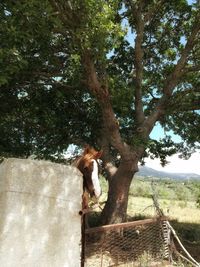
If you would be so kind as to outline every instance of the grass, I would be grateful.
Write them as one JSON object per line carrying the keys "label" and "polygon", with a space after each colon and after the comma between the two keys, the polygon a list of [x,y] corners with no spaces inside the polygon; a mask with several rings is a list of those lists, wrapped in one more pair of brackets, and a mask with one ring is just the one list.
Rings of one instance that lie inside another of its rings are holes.
{"label": "grass", "polygon": [[[164,179],[154,179],[153,181],[155,190],[157,195],[160,208],[164,211],[164,215],[168,216],[171,223],[175,229],[179,237],[186,248],[196,260],[200,261],[200,207],[198,207],[198,200],[200,203],[200,182],[194,181],[189,181],[185,182],[181,181],[177,181],[170,179],[162,180]],[[132,183],[130,189],[128,207],[128,218],[147,218],[155,216],[156,214],[151,196],[152,194],[152,179],[142,178],[135,178]],[[101,179],[101,185],[104,192],[100,200],[105,202],[107,194],[107,184],[104,179]]]}
{"label": "grass", "polygon": [[[157,196],[160,208],[163,210],[164,215],[168,216],[171,224],[175,230],[179,238],[184,246],[190,254],[196,261],[200,262],[200,207],[198,207],[198,200],[200,203],[200,182],[186,181],[188,182],[169,180],[171,179],[163,180],[155,179],[153,182],[155,191]],[[136,178],[131,185],[130,189],[128,207],[128,220],[133,220],[154,217],[156,213],[151,195],[152,195],[152,181],[146,178]],[[135,263],[121,265],[119,266],[156,267],[168,267],[172,266],[181,267],[190,267],[193,265],[184,263],[183,263],[181,259],[175,264],[170,265],[168,262],[155,262],[146,251]],[[106,201],[108,188],[105,179],[101,179],[101,186],[103,190],[103,193],[100,199],[100,203]],[[90,219],[92,219],[91,224],[92,226],[98,225],[100,210],[98,212],[94,212]],[[95,266],[95,258],[91,266]]]}
{"label": "grass", "polygon": [[[158,197],[158,201],[161,208],[166,216],[169,216],[170,219],[185,223],[189,223],[200,224],[200,208],[197,207],[197,197],[200,193],[200,182],[187,181],[187,182],[178,181],[170,179],[157,179],[137,178],[139,177],[133,179],[130,189],[128,207],[128,215],[132,217],[136,216],[141,215],[145,217],[151,217],[156,215],[151,196],[153,192],[151,184],[153,180],[155,190]],[[103,177],[101,180],[101,185],[103,190],[103,194],[101,197],[101,202],[106,200],[108,188],[107,187],[107,183]]]}
{"label": "grass", "polygon": [[[169,218],[172,220],[176,220],[180,222],[189,223],[200,224],[200,209],[196,207],[196,203],[194,201],[190,201],[184,202],[186,201],[176,200],[160,199],[159,201],[160,207],[163,211],[165,215],[170,217]],[[151,198],[139,197],[135,197],[131,196],[129,197],[128,210],[128,215],[132,217],[141,214],[146,217],[151,217],[156,215],[155,210],[153,207],[153,202]]]}
{"label": "grass", "polygon": [[[200,208],[197,208],[195,201],[186,201],[188,202],[183,201],[163,199],[159,200],[160,207],[164,212],[165,215],[168,216],[171,224],[187,250],[196,260],[200,262]],[[129,199],[128,208],[128,215],[132,217],[140,217],[138,216],[150,217],[155,216],[155,212],[151,198],[137,197],[132,197],[132,195]]]}
{"label": "grass", "polygon": [[[164,215],[168,216],[170,220],[174,220],[180,223],[193,224],[200,225],[200,209],[197,205],[196,201],[197,197],[200,193],[200,182],[194,181],[186,181],[186,182],[169,179],[152,179],[135,177],[137,178],[134,178],[130,188],[128,207],[128,216],[133,217],[151,217],[156,215],[151,196],[153,192],[151,184],[154,183],[154,187],[157,195],[158,195],[158,200],[160,207],[163,211]],[[105,179],[101,179],[101,185],[103,189],[103,194],[100,201],[105,201],[107,194],[107,183]]]}

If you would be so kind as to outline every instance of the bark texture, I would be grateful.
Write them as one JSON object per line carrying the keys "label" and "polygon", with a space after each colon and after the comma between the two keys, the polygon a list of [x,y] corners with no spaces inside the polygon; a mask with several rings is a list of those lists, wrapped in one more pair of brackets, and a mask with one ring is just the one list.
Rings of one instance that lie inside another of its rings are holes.
{"label": "bark texture", "polygon": [[109,181],[109,187],[108,198],[104,209],[102,213],[101,219],[101,223],[104,224],[108,224],[119,223],[125,221],[126,221],[127,208],[128,202],[128,198],[130,185],[134,175],[136,171],[134,167],[134,162],[122,162],[114,176]]}

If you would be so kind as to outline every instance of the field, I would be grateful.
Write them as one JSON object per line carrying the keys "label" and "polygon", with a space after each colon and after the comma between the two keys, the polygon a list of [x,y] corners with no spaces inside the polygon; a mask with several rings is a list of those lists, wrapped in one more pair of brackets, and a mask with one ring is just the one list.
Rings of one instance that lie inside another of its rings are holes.
{"label": "field", "polygon": [[[153,205],[152,194],[156,194],[160,207],[166,216],[168,216],[171,223],[175,229],[179,237],[186,248],[195,259],[200,262],[200,181],[177,181],[170,179],[151,179],[138,177],[133,180],[130,190],[128,208],[128,220],[134,220],[140,218],[148,218],[156,215],[155,209]],[[107,187],[106,183],[102,178],[102,185],[104,193],[101,200],[105,200],[106,198]]]}
{"label": "field", "polygon": [[[131,185],[129,195],[128,212],[128,216],[134,217],[137,216],[151,217],[155,215],[155,210],[153,204],[152,197],[153,193],[157,197],[160,207],[163,211],[166,216],[168,216],[172,220],[177,220],[178,222],[187,223],[200,224],[200,181],[189,181],[183,182],[170,179],[142,178],[138,177],[133,180]],[[103,196],[101,197],[101,201],[105,201],[107,192],[107,185],[106,181],[102,177],[101,183],[103,190]]]}
{"label": "field", "polygon": [[[163,210],[164,214],[170,218],[170,220],[177,220],[178,222],[187,223],[199,224],[200,226],[200,209],[196,207],[196,205],[195,201],[191,201],[183,202],[185,201],[175,200],[161,199],[159,200],[160,208]],[[128,215],[132,217],[136,216],[140,216],[149,217],[155,216],[155,210],[153,206],[153,202],[151,198],[143,197],[132,197],[132,195],[129,199],[128,210]]]}

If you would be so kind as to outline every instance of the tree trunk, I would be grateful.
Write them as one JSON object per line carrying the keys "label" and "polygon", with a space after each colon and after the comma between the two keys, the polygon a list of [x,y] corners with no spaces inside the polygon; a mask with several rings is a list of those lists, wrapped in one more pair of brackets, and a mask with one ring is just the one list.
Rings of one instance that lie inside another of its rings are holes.
{"label": "tree trunk", "polygon": [[128,202],[128,198],[130,186],[132,180],[134,175],[137,170],[137,166],[135,162],[124,162],[122,161],[117,171],[114,175],[110,180],[109,183],[109,187],[108,198],[104,208],[102,212],[101,219],[101,225],[119,223],[126,221],[127,210]]}

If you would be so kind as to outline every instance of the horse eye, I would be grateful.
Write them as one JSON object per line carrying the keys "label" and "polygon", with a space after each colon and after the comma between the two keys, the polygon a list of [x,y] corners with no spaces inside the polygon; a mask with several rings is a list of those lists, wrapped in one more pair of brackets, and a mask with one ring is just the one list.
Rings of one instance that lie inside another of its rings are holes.
{"label": "horse eye", "polygon": [[84,170],[88,170],[90,168],[88,166],[84,166]]}

